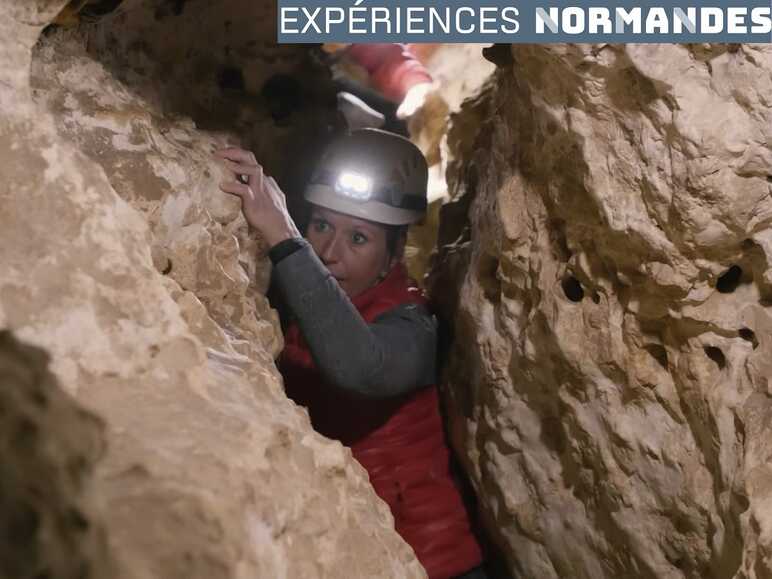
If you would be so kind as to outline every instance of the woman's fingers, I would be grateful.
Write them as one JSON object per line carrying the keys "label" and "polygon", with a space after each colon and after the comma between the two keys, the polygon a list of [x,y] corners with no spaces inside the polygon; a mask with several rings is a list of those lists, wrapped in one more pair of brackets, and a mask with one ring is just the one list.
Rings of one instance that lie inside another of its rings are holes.
{"label": "woman's fingers", "polygon": [[226,182],[222,182],[219,186],[222,191],[240,197],[244,200],[252,199],[255,195],[249,186],[238,181],[228,181]]}
{"label": "woman's fingers", "polygon": [[213,153],[217,156],[232,161],[249,165],[258,165],[254,154],[250,151],[249,151],[235,147],[226,147],[228,148],[218,149]]}
{"label": "woman's fingers", "polygon": [[251,207],[256,203],[258,194],[270,198],[276,198],[280,207],[285,207],[284,195],[274,178],[264,174],[263,169],[257,162],[253,153],[234,147],[217,150],[214,155],[219,158],[223,165],[232,175],[233,180],[222,182],[219,187],[222,191],[239,197]]}
{"label": "woman's fingers", "polygon": [[234,179],[244,184],[251,186],[255,190],[261,190],[263,186],[263,168],[256,161],[254,156],[251,152],[234,148],[218,150],[215,154],[219,159],[221,163],[232,173]]}
{"label": "woman's fingers", "polygon": [[252,165],[234,162],[227,159],[222,159],[222,162],[226,168],[236,175],[257,175],[262,174],[263,170],[261,166],[256,164]]}

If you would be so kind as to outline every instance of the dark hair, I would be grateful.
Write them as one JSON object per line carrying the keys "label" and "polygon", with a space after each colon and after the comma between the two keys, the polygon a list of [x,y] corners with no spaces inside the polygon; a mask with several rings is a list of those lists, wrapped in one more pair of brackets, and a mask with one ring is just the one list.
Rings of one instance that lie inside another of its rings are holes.
{"label": "dark hair", "polygon": [[399,240],[407,234],[408,229],[408,225],[386,225],[386,246],[388,254],[392,256],[395,254]]}

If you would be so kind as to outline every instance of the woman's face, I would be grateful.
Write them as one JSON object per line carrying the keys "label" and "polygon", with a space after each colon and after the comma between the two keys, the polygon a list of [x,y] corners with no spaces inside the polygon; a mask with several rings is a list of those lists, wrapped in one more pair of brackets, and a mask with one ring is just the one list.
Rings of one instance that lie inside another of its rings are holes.
{"label": "woman's face", "polygon": [[397,259],[389,255],[387,248],[387,235],[385,226],[320,207],[313,206],[306,236],[316,253],[350,298],[354,297],[375,284],[382,273],[387,272]]}

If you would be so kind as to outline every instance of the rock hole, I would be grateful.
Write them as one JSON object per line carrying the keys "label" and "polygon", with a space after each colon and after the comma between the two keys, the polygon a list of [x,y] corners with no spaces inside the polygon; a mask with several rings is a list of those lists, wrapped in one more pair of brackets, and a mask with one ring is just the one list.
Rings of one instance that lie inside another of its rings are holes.
{"label": "rock hole", "polygon": [[566,222],[561,219],[552,219],[549,223],[549,234],[550,240],[554,245],[559,259],[564,262],[568,261],[572,255],[572,253],[568,246],[565,233]]}
{"label": "rock hole", "polygon": [[758,347],[759,343],[754,332],[750,329],[746,327],[740,329],[738,333],[741,338],[751,343],[754,350]]}
{"label": "rock hole", "polygon": [[220,70],[218,78],[218,85],[223,89],[229,90],[244,91],[245,89],[245,83],[241,69],[234,67],[225,67]]}
{"label": "rock hole", "polygon": [[772,183],[772,175],[767,175],[766,178],[767,182]]}
{"label": "rock hole", "polygon": [[736,265],[732,265],[727,271],[718,278],[716,285],[716,289],[721,293],[731,293],[736,290],[740,283],[743,272],[741,268]]}
{"label": "rock hole", "polygon": [[80,13],[80,17],[87,22],[93,22],[106,15],[114,11],[124,0],[102,0],[100,1],[86,3]]}
{"label": "rock hole", "polygon": [[649,344],[643,347],[659,364],[663,368],[668,371],[668,358],[667,351],[665,347],[659,344]]}
{"label": "rock hole", "polygon": [[592,300],[595,304],[599,304],[600,302],[600,296],[598,292],[596,291],[594,291],[592,295]]}
{"label": "rock hole", "polygon": [[737,493],[733,493],[733,502],[737,505],[738,515],[744,513],[749,509],[750,503],[749,499],[747,496]]}
{"label": "rock hole", "polygon": [[579,281],[573,276],[568,276],[562,280],[562,288],[566,297],[573,302],[580,302],[584,297],[584,291]]}
{"label": "rock hole", "polygon": [[302,87],[296,78],[285,74],[276,74],[266,80],[261,90],[261,95],[266,101],[272,117],[276,122],[280,122],[286,119],[296,110],[302,108]]}
{"label": "rock hole", "polygon": [[501,284],[498,276],[498,272],[500,264],[498,258],[490,255],[484,255],[481,259],[478,266],[478,279],[486,298],[493,303],[499,303],[501,296]]}
{"label": "rock hole", "polygon": [[723,370],[726,366],[726,361],[725,357],[723,353],[719,348],[712,346],[708,346],[704,348],[705,353],[709,358],[715,362],[719,369]]}
{"label": "rock hole", "polygon": [[171,273],[173,265],[172,260],[167,258],[167,264],[164,268],[161,273],[164,275],[167,275]]}
{"label": "rock hole", "polygon": [[482,54],[485,59],[499,67],[504,67],[511,66],[514,62],[511,45],[507,43],[505,44],[494,44],[491,46],[482,49]]}
{"label": "rock hole", "polygon": [[8,524],[6,528],[9,532],[6,536],[12,546],[22,546],[26,548],[37,543],[36,539],[40,524],[40,517],[31,505],[25,502],[12,508],[8,518]]}
{"label": "rock hole", "polygon": [[744,250],[748,250],[753,249],[757,245],[755,241],[753,239],[747,238],[741,243],[741,248]]}
{"label": "rock hole", "polygon": [[544,416],[541,421],[541,437],[545,444],[552,450],[558,454],[563,453],[567,446],[566,440],[562,424],[559,418],[554,416]]}
{"label": "rock hole", "polygon": [[30,398],[35,405],[40,408],[46,408],[48,405],[48,400],[46,395],[44,391],[38,390],[33,390],[30,394]]}
{"label": "rock hole", "polygon": [[78,480],[88,468],[89,462],[85,456],[79,455],[71,458],[67,461],[66,468],[68,476],[73,480]]}
{"label": "rock hole", "polygon": [[85,532],[90,527],[89,522],[81,512],[75,507],[72,507],[68,509],[66,516],[68,521],[73,529],[77,532]]}
{"label": "rock hole", "polygon": [[32,448],[37,441],[38,433],[38,428],[36,424],[27,418],[22,418],[19,422],[15,430],[13,440],[14,447],[17,445],[23,448]]}
{"label": "rock hole", "polygon": [[172,9],[173,14],[178,16],[181,15],[184,10],[187,0],[172,0],[171,4],[172,4],[171,11]]}
{"label": "rock hole", "polygon": [[671,559],[670,557],[666,557],[670,562],[672,565],[678,569],[684,569],[685,561],[683,557],[681,556],[676,556],[678,557],[674,557]]}
{"label": "rock hole", "polygon": [[745,442],[746,434],[745,428],[743,422],[739,419],[736,413],[733,418],[734,426],[736,431],[737,437],[739,443],[744,446]]}

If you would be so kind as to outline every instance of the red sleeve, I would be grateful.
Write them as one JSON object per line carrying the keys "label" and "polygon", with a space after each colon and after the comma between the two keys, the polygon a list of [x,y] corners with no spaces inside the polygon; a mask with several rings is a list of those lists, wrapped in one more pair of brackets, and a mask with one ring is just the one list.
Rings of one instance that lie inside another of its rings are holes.
{"label": "red sleeve", "polygon": [[396,103],[401,103],[409,89],[416,84],[433,81],[431,75],[405,44],[387,43],[374,44],[352,44],[349,48],[347,54],[358,64],[368,71],[372,84],[387,98]]}

